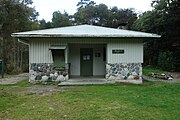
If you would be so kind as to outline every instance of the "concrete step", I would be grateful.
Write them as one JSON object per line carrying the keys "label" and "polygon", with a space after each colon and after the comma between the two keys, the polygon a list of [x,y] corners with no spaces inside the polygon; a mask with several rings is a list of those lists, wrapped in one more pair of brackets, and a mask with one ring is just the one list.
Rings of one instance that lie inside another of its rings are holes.
{"label": "concrete step", "polygon": [[65,81],[67,82],[62,82],[57,85],[61,86],[72,85],[95,85],[98,84],[96,85],[101,84],[113,84],[116,82],[108,81]]}

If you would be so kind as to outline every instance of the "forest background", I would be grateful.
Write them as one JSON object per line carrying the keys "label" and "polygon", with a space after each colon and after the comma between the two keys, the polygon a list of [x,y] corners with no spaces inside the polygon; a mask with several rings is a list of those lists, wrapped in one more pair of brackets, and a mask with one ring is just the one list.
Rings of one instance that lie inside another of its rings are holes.
{"label": "forest background", "polygon": [[143,66],[148,66],[161,69],[167,71],[180,71],[180,26],[179,28],[180,20],[180,0],[152,0],[151,5],[153,9],[151,11],[147,11],[141,14],[137,14],[133,8],[122,9],[115,6],[111,8],[104,4],[97,4],[93,1],[89,0],[80,0],[77,4],[77,12],[70,16],[65,10],[63,14],[59,11],[54,11],[52,17],[52,21],[47,21],[43,19],[39,21],[37,18],[39,14],[33,6],[33,0],[0,0],[0,59],[3,59],[5,63],[5,72],[8,74],[16,74],[20,72],[27,72],[29,67],[29,52],[28,46],[21,43],[16,39],[11,37],[11,34],[16,32],[41,29],[45,29],[57,27],[61,27],[85,24],[108,27],[113,28],[117,28],[121,25],[126,25],[127,29],[131,30],[154,33],[163,36],[159,39],[154,39],[150,40],[148,39],[144,41],[144,61]]}

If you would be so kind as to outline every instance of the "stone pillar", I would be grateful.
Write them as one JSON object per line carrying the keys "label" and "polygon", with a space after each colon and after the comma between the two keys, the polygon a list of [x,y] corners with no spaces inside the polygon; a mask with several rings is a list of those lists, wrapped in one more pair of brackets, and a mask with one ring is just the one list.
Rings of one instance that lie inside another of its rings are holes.
{"label": "stone pillar", "polygon": [[142,67],[141,63],[117,63],[113,64],[110,63],[106,64],[106,79],[109,80],[119,82],[132,82],[130,81],[134,82],[134,81],[138,83],[138,82],[142,83]]}
{"label": "stone pillar", "polygon": [[32,63],[31,65],[30,63],[30,67],[29,74],[30,74],[29,78],[29,82],[34,82],[49,81],[47,80],[54,81],[64,81],[69,79],[68,70],[67,68],[55,68],[54,69],[53,64],[41,63]]}

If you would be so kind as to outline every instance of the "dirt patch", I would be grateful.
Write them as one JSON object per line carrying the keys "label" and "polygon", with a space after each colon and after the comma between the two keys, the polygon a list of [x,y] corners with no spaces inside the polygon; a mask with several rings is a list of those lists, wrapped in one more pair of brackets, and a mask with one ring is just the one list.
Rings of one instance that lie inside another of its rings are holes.
{"label": "dirt patch", "polygon": [[32,86],[27,89],[27,94],[35,94],[44,96],[49,95],[51,95],[57,92],[64,92],[70,90],[68,89],[72,89],[75,87],[71,86],[68,86],[60,87],[56,85],[34,85],[36,86]]}
{"label": "dirt patch", "polygon": [[0,80],[0,84],[15,84],[20,81],[27,79],[28,79],[29,73],[24,73],[17,75],[12,75],[4,77],[6,78],[1,78]]}
{"label": "dirt patch", "polygon": [[180,83],[180,72],[168,72],[166,73],[173,76],[173,80],[167,81],[170,82]]}
{"label": "dirt patch", "polygon": [[170,74],[176,79],[180,79],[180,72],[168,72],[168,74]]}

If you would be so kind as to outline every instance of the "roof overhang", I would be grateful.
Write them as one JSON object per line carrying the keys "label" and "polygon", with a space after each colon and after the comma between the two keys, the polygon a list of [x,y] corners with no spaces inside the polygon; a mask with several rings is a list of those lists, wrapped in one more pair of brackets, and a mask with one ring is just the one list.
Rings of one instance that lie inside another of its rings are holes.
{"label": "roof overhang", "polygon": [[47,29],[43,30],[39,30],[24,32],[14,33],[11,35],[12,37],[21,38],[47,38],[54,37],[52,38],[67,37],[93,37],[91,38],[95,37],[102,38],[106,37],[115,38],[133,38],[131,37],[138,38],[157,38],[161,37],[160,35],[149,33],[141,32],[126,30],[110,28],[96,26],[88,25],[80,25],[78,26],[74,26],[58,28]]}
{"label": "roof overhang", "polygon": [[150,36],[151,35],[144,36],[146,35],[127,35],[123,34],[125,35],[121,34],[122,35],[117,34],[113,34],[109,35],[105,34],[98,34],[100,35],[94,34],[15,34],[15,33],[11,35],[12,37],[21,38],[32,38],[30,37],[34,38],[38,38],[36,37],[41,38],[49,38],[54,37],[52,38],[63,37],[93,37],[91,38],[96,37],[103,37],[101,38],[105,37],[120,38],[122,37],[127,38],[135,37],[140,38],[138,37],[143,38],[158,38],[162,37],[159,35],[153,34]]}

